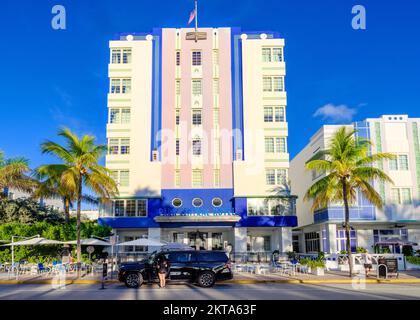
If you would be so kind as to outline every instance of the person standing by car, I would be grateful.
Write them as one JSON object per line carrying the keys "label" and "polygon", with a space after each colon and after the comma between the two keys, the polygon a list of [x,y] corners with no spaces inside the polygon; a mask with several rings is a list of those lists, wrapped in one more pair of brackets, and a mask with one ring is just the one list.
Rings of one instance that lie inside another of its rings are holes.
{"label": "person standing by car", "polygon": [[157,272],[159,277],[160,285],[161,288],[165,288],[166,284],[166,276],[169,271],[169,262],[164,255],[161,255],[158,260],[157,263]]}

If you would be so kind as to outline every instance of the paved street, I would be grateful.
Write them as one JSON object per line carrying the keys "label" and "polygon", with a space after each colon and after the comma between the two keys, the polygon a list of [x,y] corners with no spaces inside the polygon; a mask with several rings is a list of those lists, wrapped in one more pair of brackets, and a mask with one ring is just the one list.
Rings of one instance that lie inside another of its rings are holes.
{"label": "paved street", "polygon": [[105,290],[99,290],[100,285],[69,285],[62,289],[57,289],[49,285],[27,285],[0,285],[0,300],[14,300],[18,299],[45,300],[51,299],[74,300],[87,300],[91,299],[110,300],[158,300],[162,299],[173,300],[201,300],[222,299],[244,300],[251,299],[264,300],[287,299],[303,299],[307,300],[316,299],[405,299],[420,299],[420,285],[380,284],[367,285],[365,289],[355,290],[350,284],[307,285],[285,284],[220,284],[211,289],[204,289],[193,285],[183,284],[170,285],[165,289],[161,289],[154,285],[147,285],[137,290],[129,289],[120,284],[108,284]]}

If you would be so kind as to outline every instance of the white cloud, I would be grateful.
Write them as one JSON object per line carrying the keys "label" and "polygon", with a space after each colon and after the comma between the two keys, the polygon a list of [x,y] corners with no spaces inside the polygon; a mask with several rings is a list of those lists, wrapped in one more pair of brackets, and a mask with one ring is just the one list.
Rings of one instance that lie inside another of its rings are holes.
{"label": "white cloud", "polygon": [[357,112],[356,108],[351,108],[346,105],[335,105],[330,103],[323,106],[317,109],[315,113],[312,115],[315,117],[322,117],[324,120],[328,120],[335,123],[340,122],[351,122],[354,116]]}

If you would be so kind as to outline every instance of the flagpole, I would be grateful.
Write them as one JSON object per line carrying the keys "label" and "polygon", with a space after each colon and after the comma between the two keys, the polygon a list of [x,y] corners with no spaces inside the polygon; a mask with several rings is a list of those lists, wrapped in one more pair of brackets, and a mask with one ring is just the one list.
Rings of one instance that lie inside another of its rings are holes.
{"label": "flagpole", "polygon": [[196,0],[195,3],[195,42],[199,41],[198,40],[198,1]]}

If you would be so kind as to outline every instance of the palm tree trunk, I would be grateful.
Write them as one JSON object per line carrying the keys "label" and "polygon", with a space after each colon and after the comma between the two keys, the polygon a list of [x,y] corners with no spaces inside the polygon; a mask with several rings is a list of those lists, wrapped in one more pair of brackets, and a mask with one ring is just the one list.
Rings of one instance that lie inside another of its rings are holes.
{"label": "palm tree trunk", "polygon": [[343,193],[343,197],[345,213],[345,223],[346,243],[347,251],[349,263],[349,276],[352,277],[353,271],[353,267],[352,252],[351,248],[350,229],[350,224],[349,209],[347,189],[347,183],[345,179],[343,179],[342,182]]}
{"label": "palm tree trunk", "polygon": [[70,203],[68,198],[66,196],[64,199],[64,207],[65,219],[65,223],[68,224],[70,220]]}
{"label": "palm tree trunk", "polygon": [[82,176],[80,176],[78,188],[77,201],[77,220],[76,224],[77,240],[77,277],[80,278],[81,272],[81,211],[82,191]]}

